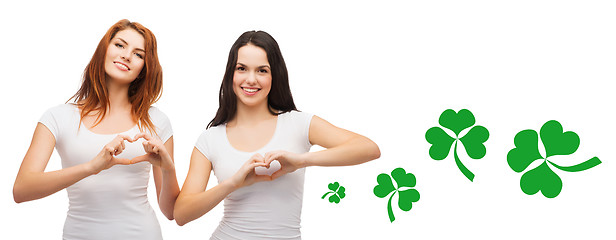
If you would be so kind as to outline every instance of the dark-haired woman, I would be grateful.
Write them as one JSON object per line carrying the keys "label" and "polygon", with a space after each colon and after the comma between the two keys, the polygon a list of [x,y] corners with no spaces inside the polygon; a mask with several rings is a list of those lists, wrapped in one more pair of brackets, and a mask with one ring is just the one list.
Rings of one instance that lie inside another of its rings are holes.
{"label": "dark-haired woman", "polygon": [[[66,188],[68,193],[69,205],[63,233],[63,239],[162,239],[160,227],[155,214],[148,201],[147,190],[149,175],[152,169],[160,208],[166,217],[173,220],[173,209],[179,190],[173,160],[173,142],[171,125],[166,115],[152,105],[160,96],[162,85],[162,71],[157,57],[156,40],[152,32],[139,23],[122,20],[112,26],[103,37],[85,71],[81,88],[73,97],[75,103],[63,104],[49,109],[41,118],[35,130],[31,144],[24,158],[15,182],[13,193],[16,202],[29,201],[45,197]],[[46,166],[55,147],[62,160],[62,170],[45,172]]]}
{"label": "dark-haired woman", "polygon": [[[219,108],[214,118],[199,138],[192,153],[190,167],[186,180],[176,202],[174,214],[179,225],[183,225],[204,215],[224,199],[224,217],[210,239],[301,239],[300,224],[305,168],[311,166],[339,166],[360,164],[380,157],[379,147],[368,138],[337,127],[314,115],[297,111],[290,91],[286,66],[276,41],[267,33],[260,31],[250,31],[241,35],[231,49],[219,95]],[[212,170],[220,183],[211,189],[205,190]],[[317,152],[308,152],[314,143],[327,149]],[[263,172],[267,166],[277,170],[272,173]]]}

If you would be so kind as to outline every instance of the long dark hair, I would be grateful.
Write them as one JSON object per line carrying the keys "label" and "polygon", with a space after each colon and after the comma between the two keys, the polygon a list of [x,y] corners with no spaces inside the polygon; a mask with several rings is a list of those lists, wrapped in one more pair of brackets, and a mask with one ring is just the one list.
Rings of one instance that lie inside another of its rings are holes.
{"label": "long dark hair", "polygon": [[278,45],[274,38],[264,31],[247,31],[240,36],[235,42],[230,50],[225,72],[219,93],[219,107],[215,117],[209,123],[207,128],[227,123],[235,116],[237,109],[237,97],[233,90],[233,78],[237,62],[239,49],[245,45],[252,44],[265,50],[268,61],[271,67],[272,81],[271,89],[268,95],[268,102],[269,110],[272,114],[277,115],[294,110],[297,110],[293,100],[289,85],[287,68],[284,60]]}

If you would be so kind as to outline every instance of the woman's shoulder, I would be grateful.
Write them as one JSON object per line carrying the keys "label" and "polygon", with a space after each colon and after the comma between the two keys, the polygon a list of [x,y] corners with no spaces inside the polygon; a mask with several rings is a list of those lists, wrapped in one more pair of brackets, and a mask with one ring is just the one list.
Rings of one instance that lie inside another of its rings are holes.
{"label": "woman's shoulder", "polygon": [[66,104],[61,104],[48,108],[46,112],[56,115],[57,114],[66,114],[75,112],[78,108],[76,104],[70,103],[64,103]]}
{"label": "woman's shoulder", "polygon": [[157,107],[151,105],[148,111],[149,115],[154,118],[159,117],[167,117],[165,113]]}
{"label": "woman's shoulder", "polygon": [[221,139],[224,139],[226,136],[225,127],[226,127],[225,123],[220,125],[214,126],[205,129],[199,136],[195,145],[196,148],[209,158],[211,162],[211,154],[210,156],[211,151],[215,151],[215,144],[218,144],[222,142]]}
{"label": "woman's shoulder", "polygon": [[153,125],[170,125],[170,120],[168,116],[161,110],[157,107],[153,106],[151,106],[148,111],[148,113],[152,122],[155,124]]}
{"label": "woman's shoulder", "polygon": [[286,112],[279,115],[279,116],[283,116],[284,118],[289,119],[292,121],[310,121],[314,115],[314,114],[306,112],[304,112],[296,110],[291,110],[293,111]]}
{"label": "woman's shoulder", "polygon": [[212,138],[221,137],[218,135],[220,135],[226,131],[226,124],[221,124],[219,125],[210,127],[205,129],[201,134],[202,137],[205,138]]}
{"label": "woman's shoulder", "polygon": [[63,104],[59,104],[55,106],[50,108],[50,110],[53,109],[59,111],[73,111],[79,108],[78,107],[75,103],[65,103]]}

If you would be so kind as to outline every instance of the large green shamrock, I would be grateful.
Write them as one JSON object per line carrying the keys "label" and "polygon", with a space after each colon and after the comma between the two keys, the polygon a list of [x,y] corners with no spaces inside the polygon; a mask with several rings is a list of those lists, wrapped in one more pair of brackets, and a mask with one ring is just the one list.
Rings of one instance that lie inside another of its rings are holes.
{"label": "large green shamrock", "polygon": [[390,222],[394,222],[395,218],[391,204],[393,198],[396,192],[399,192],[398,204],[399,208],[404,211],[409,211],[412,207],[412,203],[418,201],[420,197],[419,192],[413,188],[416,184],[416,178],[412,173],[408,173],[402,168],[396,168],[391,173],[391,175],[396,182],[397,188],[394,186],[390,176],[384,173],[378,175],[377,180],[378,185],[374,187],[373,191],[376,196],[380,198],[383,198],[391,194],[389,199],[387,208]]}
{"label": "large green shamrock", "polygon": [[330,203],[334,203],[334,201],[337,205],[340,201],[342,199],[346,196],[345,192],[345,188],[342,186],[340,186],[338,182],[336,182],[328,184],[328,189],[332,190],[328,192],[323,195],[322,198],[323,200],[328,194],[332,194],[328,199]]}
{"label": "large green shamrock", "polygon": [[557,155],[569,155],[575,152],[579,148],[580,140],[576,133],[570,131],[564,132],[561,124],[558,121],[552,120],[545,123],[541,128],[539,134],[545,148],[546,157],[544,157],[539,153],[538,146],[538,135],[536,131],[530,129],[521,131],[517,133],[514,139],[515,148],[510,150],[507,155],[507,161],[512,170],[519,173],[529,167],[532,162],[539,159],[544,162],[523,174],[520,181],[520,186],[523,192],[529,195],[533,195],[541,191],[544,196],[548,198],[553,198],[559,195],[562,189],[562,180],[548,165],[548,163],[554,167],[561,170],[571,172],[576,172],[589,169],[601,163],[600,158],[594,157],[582,163],[572,166],[565,167],[557,165],[547,158]]}
{"label": "large green shamrock", "polygon": [[458,156],[457,149],[458,141],[462,143],[469,157],[476,159],[480,159],[484,157],[486,153],[486,149],[483,144],[489,137],[489,132],[485,127],[477,125],[473,127],[462,137],[459,136],[461,132],[475,124],[475,118],[469,110],[463,109],[457,113],[451,109],[447,109],[439,116],[439,125],[453,131],[455,137],[450,136],[441,127],[431,127],[426,133],[425,138],[432,145],[429,150],[429,154],[433,160],[443,160],[449,155],[452,145],[455,141],[454,153],[454,157],[456,164],[460,170],[470,181],[474,180],[475,175],[463,165]]}

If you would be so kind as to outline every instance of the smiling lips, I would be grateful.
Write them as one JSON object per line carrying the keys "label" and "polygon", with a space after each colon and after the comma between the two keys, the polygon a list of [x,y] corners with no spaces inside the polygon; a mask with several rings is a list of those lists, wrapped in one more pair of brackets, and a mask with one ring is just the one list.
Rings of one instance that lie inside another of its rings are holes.
{"label": "smiling lips", "polygon": [[127,65],[121,62],[114,61],[114,63],[116,66],[117,67],[121,70],[124,71],[129,71],[130,69]]}
{"label": "smiling lips", "polygon": [[254,95],[259,91],[262,89],[256,88],[252,88],[242,87],[243,90],[245,94],[250,95]]}

